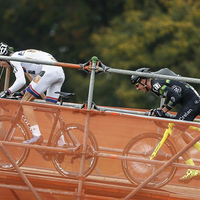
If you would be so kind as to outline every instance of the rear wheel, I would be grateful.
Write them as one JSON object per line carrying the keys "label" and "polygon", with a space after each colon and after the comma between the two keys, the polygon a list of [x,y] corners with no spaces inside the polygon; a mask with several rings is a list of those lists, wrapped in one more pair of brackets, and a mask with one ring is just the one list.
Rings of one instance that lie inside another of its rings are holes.
{"label": "rear wheel", "polygon": [[[53,140],[53,146],[58,147],[69,148],[73,148],[83,144],[84,130],[84,126],[77,124],[67,124],[64,128],[59,130],[56,134]],[[81,154],[80,156],[64,154],[65,153],[61,153],[54,155],[52,160],[55,167],[60,174],[67,177],[71,177],[75,178],[79,175],[81,160]],[[84,176],[87,176],[92,172],[96,165],[98,160],[98,157],[90,156],[86,155],[85,163],[84,168]],[[90,152],[98,151],[98,145],[96,140],[93,134],[89,130],[87,144]]]}
{"label": "rear wheel", "polygon": [[[21,121],[13,123],[13,118],[10,116],[1,116],[0,119],[0,140],[5,141],[12,142],[21,143],[25,140],[28,140],[29,138],[28,132],[23,123],[19,122]],[[18,166],[21,166],[25,161],[29,153],[29,149],[21,147],[12,146],[6,145],[5,147],[7,151],[12,157]],[[0,160],[1,158],[0,165],[0,169],[14,169],[14,166],[12,165],[10,161],[5,154],[1,148],[0,151]]]}
{"label": "rear wheel", "polygon": [[[159,141],[162,139],[162,136],[158,134],[154,133],[144,133],[132,139],[126,146],[123,152],[123,156],[125,156],[137,158],[141,158],[149,160],[149,158],[154,150]],[[158,165],[141,162],[132,161],[126,160],[128,161],[124,160],[122,162],[122,166],[124,173],[130,182],[131,182],[137,185],[142,183],[144,181],[162,166],[163,164]],[[173,177],[176,172],[177,167],[174,167],[170,166],[166,168],[151,181],[147,186],[147,187],[151,187],[158,188],[163,186],[169,182]],[[172,156],[176,154],[176,150],[173,144],[167,139],[158,152],[154,160],[157,160],[167,162]]]}

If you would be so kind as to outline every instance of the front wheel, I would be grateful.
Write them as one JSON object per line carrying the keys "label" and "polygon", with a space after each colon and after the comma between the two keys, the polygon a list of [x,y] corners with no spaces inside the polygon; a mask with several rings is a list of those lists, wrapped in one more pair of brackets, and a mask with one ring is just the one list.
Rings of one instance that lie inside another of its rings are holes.
{"label": "front wheel", "polygon": [[[60,129],[56,134],[53,140],[53,147],[73,148],[83,144],[84,130],[84,126],[83,126],[79,124],[66,124],[64,128]],[[61,175],[74,178],[78,176],[79,174],[80,167],[81,161],[81,156],[71,155],[69,155],[62,153],[53,156],[52,159],[54,165],[57,170]],[[89,156],[86,155],[85,163],[84,168],[84,176],[87,176],[92,172],[96,165],[99,157]],[[92,132],[90,131],[89,130],[87,143],[90,150],[91,152],[96,151],[98,151],[98,145],[96,140]]]}
{"label": "front wheel", "polygon": [[[29,135],[27,130],[22,122],[18,121],[19,122],[13,122],[13,120],[12,116],[0,116],[0,140],[5,141],[18,143],[22,143],[24,140],[28,140],[29,139]],[[5,147],[7,151],[12,157],[17,165],[20,166],[23,164],[28,156],[29,152],[29,149],[27,148],[12,146],[6,145]],[[13,166],[8,158],[3,151],[3,150],[0,149],[0,160],[1,158],[0,165],[0,169],[14,169],[14,166]]]}
{"label": "front wheel", "polygon": [[[147,159],[148,160],[158,143],[162,138],[162,136],[156,133],[146,133],[139,135],[132,139],[126,146],[123,152],[123,156],[124,156]],[[142,162],[138,162],[126,160],[122,160],[122,166],[124,173],[125,174],[129,181],[137,185],[141,184],[144,181],[162,166],[163,164],[160,165],[150,164]],[[166,168],[151,181],[147,186],[148,187],[158,188],[163,186],[169,182],[173,177],[175,175],[177,167],[170,166]],[[158,152],[154,160],[157,160],[166,162],[172,157],[176,154],[176,150],[174,146],[171,141],[167,139]]]}

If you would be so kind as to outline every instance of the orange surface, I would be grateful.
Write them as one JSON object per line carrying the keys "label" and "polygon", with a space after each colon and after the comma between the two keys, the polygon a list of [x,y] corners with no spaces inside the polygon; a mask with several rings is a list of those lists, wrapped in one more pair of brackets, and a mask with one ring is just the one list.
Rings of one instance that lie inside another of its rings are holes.
{"label": "orange surface", "polygon": [[[126,114],[114,113],[110,112],[88,111],[65,107],[55,106],[46,105],[37,103],[27,103],[25,104],[31,107],[41,107],[53,109],[58,109],[61,111],[60,114],[66,123],[76,123],[80,124],[85,125],[87,113],[90,113],[89,126],[90,131],[94,134],[98,143],[99,147],[106,148],[120,149],[123,150],[126,145],[131,139],[137,135],[148,132],[164,134],[163,133],[165,129],[161,128],[161,130],[155,123],[155,121],[159,122],[163,122],[166,126],[170,122],[163,119],[151,119],[150,117],[140,116],[135,116]],[[99,170],[102,175],[117,177],[125,177],[122,170],[121,165],[121,161],[116,159],[113,155],[111,159],[105,158],[99,158],[97,166]],[[54,167],[51,161],[45,161],[39,153],[32,149],[30,154],[23,166],[29,166],[39,168],[48,168],[52,169]],[[40,129],[45,140],[47,140],[52,126],[52,122],[48,118],[46,113],[39,111],[35,111],[35,115],[37,118]],[[2,115],[7,115],[14,116],[18,110],[20,104],[21,103],[17,101],[0,99],[1,107],[9,109],[9,112],[1,109]],[[185,173],[186,169],[179,169],[171,182],[177,183],[177,179]],[[200,153],[192,149],[191,152],[193,158],[200,158]],[[189,130],[190,134],[195,137],[199,134],[198,131],[193,130]],[[192,181],[189,186],[198,186],[198,181]],[[99,151],[105,153],[109,153],[121,155],[121,153],[110,152],[106,151]],[[2,128],[0,132],[3,133]],[[95,170],[93,173],[96,174]]]}

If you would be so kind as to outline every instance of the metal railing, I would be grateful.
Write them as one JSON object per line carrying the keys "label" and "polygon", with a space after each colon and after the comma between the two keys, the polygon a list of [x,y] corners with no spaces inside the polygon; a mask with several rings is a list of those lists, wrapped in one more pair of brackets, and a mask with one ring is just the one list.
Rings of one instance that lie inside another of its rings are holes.
{"label": "metal railing", "polygon": [[[73,64],[50,61],[45,61],[32,59],[32,60],[28,59],[18,58],[6,56],[0,56],[0,60],[10,60],[22,62],[32,63],[36,63],[54,66],[58,66],[85,70],[90,72],[90,79],[87,106],[87,110],[91,110],[93,96],[95,77],[96,72],[105,72],[122,74],[127,75],[136,75],[153,78],[169,79],[171,80],[184,81],[192,83],[200,83],[200,79],[195,78],[168,76],[158,74],[138,72],[129,70],[116,69],[103,65],[95,55],[91,60],[84,64]],[[199,140],[200,140],[200,136],[198,136],[190,143],[186,147],[180,151],[153,174],[124,198],[125,200],[129,199],[133,196],[146,185],[158,174],[168,166],[172,164],[173,165],[177,165],[172,162],[175,160],[192,146]],[[88,129],[90,121],[90,112],[86,113],[85,126],[83,145],[83,152],[81,160],[81,164],[79,173],[78,188],[77,195],[76,193],[77,200],[80,200],[82,197],[83,178],[83,174],[85,159],[85,154],[86,150],[88,133]],[[12,160],[7,153],[3,145],[9,145],[5,142],[1,142],[0,145],[1,148],[16,168],[21,176],[24,180],[37,199],[40,199],[35,189],[31,185],[20,170],[16,164],[14,164]],[[105,108],[109,111],[119,112],[123,112],[127,114],[134,114],[139,116],[145,114],[138,111],[132,111],[117,109]],[[96,156],[110,158],[112,155],[100,153]],[[135,159],[131,158],[120,156],[116,156],[116,158],[121,159]],[[180,167],[187,168],[187,165],[176,164]],[[8,84],[9,74],[7,76],[5,84]],[[150,161],[149,159],[148,163],[155,163],[159,161]],[[189,168],[200,169],[200,167],[196,166],[192,167]],[[141,159],[137,162],[148,162]],[[189,123],[194,123],[193,121]],[[29,148],[31,146],[26,146]]]}

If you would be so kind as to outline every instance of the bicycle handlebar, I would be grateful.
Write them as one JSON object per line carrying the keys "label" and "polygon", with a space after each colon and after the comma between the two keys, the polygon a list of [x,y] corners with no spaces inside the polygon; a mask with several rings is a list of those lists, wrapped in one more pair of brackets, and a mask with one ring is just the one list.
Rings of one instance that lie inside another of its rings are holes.
{"label": "bicycle handlebar", "polygon": [[60,94],[60,97],[63,98],[70,98],[75,95],[75,93],[71,93],[61,92],[55,92],[56,94]]}
{"label": "bicycle handlebar", "polygon": [[[175,117],[176,116],[167,112],[164,117],[161,118],[167,118],[174,119]],[[151,116],[149,111],[146,111],[145,114],[147,116]]]}

